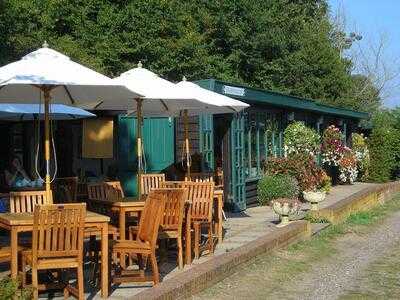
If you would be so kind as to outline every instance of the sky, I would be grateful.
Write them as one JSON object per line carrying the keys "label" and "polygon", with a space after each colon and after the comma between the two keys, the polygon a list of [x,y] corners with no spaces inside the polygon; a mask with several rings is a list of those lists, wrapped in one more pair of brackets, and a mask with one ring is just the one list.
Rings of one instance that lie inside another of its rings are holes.
{"label": "sky", "polygon": [[[389,71],[384,73],[391,75],[398,74],[395,79],[389,82],[383,93],[384,101],[384,105],[388,107],[400,106],[400,0],[328,0],[331,7],[332,14],[341,10],[345,17],[345,26],[347,32],[355,32],[363,37],[359,45],[348,51],[350,56],[350,51],[356,51],[357,47],[361,47],[365,53],[371,53],[371,46],[376,49],[382,39],[385,41],[382,61]],[[382,65],[380,64],[379,70],[383,69]],[[382,70],[377,74],[383,74]],[[372,54],[369,61],[372,61]],[[361,65],[362,63],[355,63]]]}

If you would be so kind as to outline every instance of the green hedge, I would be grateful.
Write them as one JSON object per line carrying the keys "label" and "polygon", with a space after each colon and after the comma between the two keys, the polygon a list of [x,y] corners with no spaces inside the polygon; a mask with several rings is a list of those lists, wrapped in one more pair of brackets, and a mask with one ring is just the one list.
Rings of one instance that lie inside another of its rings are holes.
{"label": "green hedge", "polygon": [[376,182],[388,182],[392,177],[392,175],[398,165],[397,161],[400,151],[399,144],[400,138],[400,133],[396,129],[389,127],[375,127],[372,131],[368,144],[370,153],[370,157],[369,180]]}

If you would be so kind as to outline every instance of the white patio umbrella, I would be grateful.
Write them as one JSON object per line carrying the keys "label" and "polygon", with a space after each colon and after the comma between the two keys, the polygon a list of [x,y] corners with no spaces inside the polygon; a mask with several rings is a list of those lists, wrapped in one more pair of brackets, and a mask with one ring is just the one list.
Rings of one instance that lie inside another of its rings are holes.
{"label": "white patio umbrella", "polygon": [[49,48],[46,41],[42,48],[28,54],[18,61],[11,63],[0,68],[0,102],[5,103],[38,103],[43,96],[44,101],[45,123],[45,152],[46,172],[45,183],[48,197],[50,193],[50,155],[49,132],[49,106],[50,102],[55,103],[68,104],[74,106],[95,108],[106,103],[116,103],[120,105],[130,99],[141,96],[139,93],[135,93],[132,89],[128,89],[118,84],[107,77],[86,67],[72,61],[66,56],[56,51]]}
{"label": "white patio umbrella", "polygon": [[[139,62],[138,67],[130,70],[113,79],[120,84],[124,84],[127,87],[144,95],[144,97],[135,99],[137,104],[136,109],[129,109],[130,113],[136,113],[138,122],[137,131],[138,167],[138,181],[139,183],[142,170],[142,115],[153,116],[183,116],[185,127],[185,146],[187,169],[188,176],[190,176],[189,144],[188,139],[188,115],[197,115],[203,113],[231,113],[239,111],[249,105],[242,102],[226,97],[227,99],[219,99],[218,103],[220,106],[214,104],[212,99],[205,100],[205,96],[199,97],[200,92],[194,93],[190,90],[181,88],[177,85],[160,77],[156,74],[142,67],[141,61]],[[218,96],[218,94],[211,92],[208,95]],[[140,184],[138,184],[139,195],[140,193]]]}

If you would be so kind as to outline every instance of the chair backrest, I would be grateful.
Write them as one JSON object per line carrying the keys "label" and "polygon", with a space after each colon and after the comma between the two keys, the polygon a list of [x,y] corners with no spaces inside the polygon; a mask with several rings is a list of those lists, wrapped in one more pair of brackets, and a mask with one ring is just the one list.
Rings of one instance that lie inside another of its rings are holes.
{"label": "chair backrest", "polygon": [[185,183],[187,182],[183,181],[164,181],[163,183],[162,181],[161,188],[185,188]]}
{"label": "chair backrest", "polygon": [[86,208],[86,206],[83,202],[78,204],[41,205],[36,205],[34,211],[34,219],[32,235],[32,255],[33,263],[42,258],[51,258],[74,257],[82,259],[83,251],[83,243]]}
{"label": "chair backrest", "polygon": [[77,200],[83,199],[86,200],[88,199],[88,192],[87,183],[85,182],[78,182],[77,189]]}
{"label": "chair backrest", "polygon": [[10,192],[10,213],[15,213],[34,212],[35,205],[39,205],[52,204],[53,202],[52,192],[50,190],[50,199],[48,199],[46,195],[46,191],[23,191],[19,192]]}
{"label": "chair backrest", "polygon": [[185,176],[185,181],[202,182],[214,182],[214,174],[212,173],[191,173],[190,177]]}
{"label": "chair backrest", "polygon": [[105,190],[102,182],[97,182],[95,183],[89,183],[87,184],[88,198],[90,200],[104,200],[106,199]]}
{"label": "chair backrest", "polygon": [[195,182],[187,181],[184,186],[188,189],[188,200],[190,203],[190,214],[192,220],[200,220],[211,221],[212,217],[213,202],[214,194],[214,182]]}
{"label": "chair backrest", "polygon": [[156,189],[161,187],[163,181],[164,183],[165,179],[165,174],[142,174],[141,177],[141,183],[140,181],[141,187],[141,194],[144,195],[148,195],[152,189]]}
{"label": "chair backrest", "polygon": [[153,190],[159,192],[160,192],[165,194],[166,198],[165,207],[162,219],[160,225],[163,230],[176,230],[180,232],[182,228],[183,219],[184,215],[185,207],[185,202],[187,198],[188,190],[185,188],[162,188],[158,189]]}
{"label": "chair backrest", "polygon": [[163,192],[155,190],[150,192],[146,200],[144,208],[141,215],[137,237],[137,241],[138,240],[142,242],[149,243],[153,247],[155,247],[157,240],[159,228],[163,215],[165,206],[166,198],[166,194]]}
{"label": "chair backrest", "polygon": [[53,184],[54,198],[57,203],[73,203],[77,201],[78,178],[79,177],[64,177],[62,178],[56,178]]}
{"label": "chair backrest", "polygon": [[224,173],[222,168],[217,168],[215,176],[215,184],[216,184],[215,188],[224,190]]}
{"label": "chair backrest", "polygon": [[121,181],[106,181],[104,182],[107,187],[112,187],[119,198],[123,198],[125,197],[124,190],[122,188]]}

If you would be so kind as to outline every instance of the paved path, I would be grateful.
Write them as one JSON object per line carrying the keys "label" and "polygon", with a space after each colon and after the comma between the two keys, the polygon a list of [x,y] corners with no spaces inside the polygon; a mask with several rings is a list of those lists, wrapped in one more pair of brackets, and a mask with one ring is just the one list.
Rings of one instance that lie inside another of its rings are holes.
{"label": "paved path", "polygon": [[[368,233],[358,234],[353,232],[347,233],[336,240],[333,245],[334,254],[330,258],[317,262],[313,262],[310,269],[306,272],[295,275],[280,282],[269,281],[270,272],[274,272],[274,262],[266,256],[224,280],[212,288],[192,298],[196,299],[328,299],[399,299],[400,281],[399,283],[400,267],[394,270],[393,265],[399,265],[400,255],[393,258],[400,251],[400,212],[396,212],[381,224],[373,226]],[[388,279],[384,279],[384,283],[380,285],[376,282],[383,278],[385,272],[392,276]],[[389,286],[390,278],[395,279],[391,286]],[[299,264],[293,263],[291,268],[296,268],[301,262]],[[386,266],[386,271],[382,270],[382,266]],[[386,261],[391,258],[390,262]]]}

